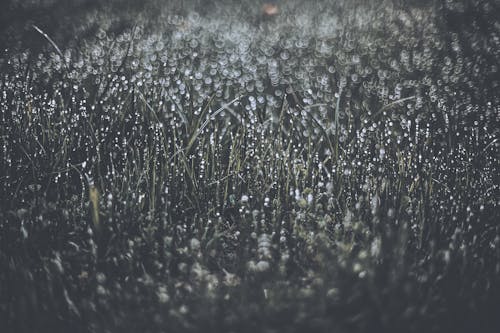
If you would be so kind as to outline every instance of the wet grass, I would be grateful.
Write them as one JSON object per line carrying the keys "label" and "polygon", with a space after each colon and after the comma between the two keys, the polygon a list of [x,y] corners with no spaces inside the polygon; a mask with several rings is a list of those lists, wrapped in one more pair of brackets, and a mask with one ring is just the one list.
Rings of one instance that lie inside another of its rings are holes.
{"label": "wet grass", "polygon": [[[336,5],[320,2],[315,6],[293,1],[285,3],[280,16],[264,21],[250,4],[215,5],[203,11],[195,0],[196,11],[152,2],[122,20],[113,7],[88,11],[72,31],[81,33],[68,41],[39,22],[27,22],[42,48],[13,43],[0,59],[0,196],[0,320],[9,332],[66,331],[231,332],[493,331],[500,326],[494,312],[499,306],[500,241],[499,214],[499,131],[498,62],[500,26],[491,13],[492,2],[428,2],[421,6],[390,3],[345,2]],[[456,23],[467,17],[467,26]]]}

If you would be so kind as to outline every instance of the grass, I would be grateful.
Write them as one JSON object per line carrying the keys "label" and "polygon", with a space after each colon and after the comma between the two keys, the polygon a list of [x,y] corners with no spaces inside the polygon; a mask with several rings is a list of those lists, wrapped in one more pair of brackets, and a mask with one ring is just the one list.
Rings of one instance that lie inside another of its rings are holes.
{"label": "grass", "polygon": [[[65,38],[54,38],[36,23],[34,37],[44,41],[42,49],[14,44],[0,56],[0,196],[0,321],[8,332],[66,331],[235,332],[493,331],[500,326],[494,314],[499,302],[500,245],[498,163],[499,106],[497,77],[498,24],[485,28],[478,18],[490,18],[488,2],[474,2],[472,21],[466,27],[455,24],[466,12],[457,1],[422,6],[353,2],[312,6],[289,0],[279,17],[262,23],[252,17],[249,3],[220,5],[200,14],[181,7],[176,13],[151,1],[117,32],[112,23],[120,21],[119,5],[82,14],[92,34],[64,45]],[[217,18],[224,12],[232,13],[225,22]],[[80,22],[72,31],[83,31]]]}

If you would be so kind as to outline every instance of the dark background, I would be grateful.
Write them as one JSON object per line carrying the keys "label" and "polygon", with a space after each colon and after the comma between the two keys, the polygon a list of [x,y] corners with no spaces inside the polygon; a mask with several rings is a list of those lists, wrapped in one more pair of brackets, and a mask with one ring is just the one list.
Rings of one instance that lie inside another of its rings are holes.
{"label": "dark background", "polygon": [[[23,47],[36,48],[45,43],[33,29],[32,24],[38,26],[58,43],[64,44],[69,41],[77,41],[86,36],[95,32],[94,27],[89,22],[89,16],[102,11],[106,11],[119,18],[112,28],[118,31],[132,24],[137,13],[147,10],[150,16],[158,13],[160,8],[183,14],[193,9],[202,15],[208,14],[217,8],[236,6],[242,8],[242,12],[247,13],[247,19],[258,14],[264,0],[184,0],[180,1],[164,0],[145,0],[141,1],[127,0],[32,0],[28,1],[12,0],[3,0],[0,12],[0,47],[5,48]],[[500,2],[495,0],[457,0],[453,1],[443,0],[378,0],[374,1],[358,0],[350,2],[359,4],[368,3],[377,3],[383,6],[390,4],[402,10],[408,10],[413,7],[432,7],[436,10],[441,11],[444,19],[443,23],[452,31],[469,31],[473,29],[478,29],[485,33],[496,23],[496,13],[500,13]],[[282,0],[278,2],[281,6],[313,5],[318,6],[323,5],[324,0],[314,1]],[[328,5],[335,6],[335,1],[325,1]]]}

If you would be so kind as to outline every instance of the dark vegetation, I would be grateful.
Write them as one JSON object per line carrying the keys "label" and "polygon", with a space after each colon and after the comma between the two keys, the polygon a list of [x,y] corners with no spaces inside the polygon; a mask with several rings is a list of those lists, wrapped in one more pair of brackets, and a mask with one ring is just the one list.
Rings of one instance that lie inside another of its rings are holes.
{"label": "dark vegetation", "polygon": [[500,24],[496,1],[286,1],[278,18],[262,18],[255,2],[219,1],[8,1],[1,12],[0,103],[0,323],[3,332],[496,332],[500,327],[500,251],[499,170],[500,98],[499,92]]}

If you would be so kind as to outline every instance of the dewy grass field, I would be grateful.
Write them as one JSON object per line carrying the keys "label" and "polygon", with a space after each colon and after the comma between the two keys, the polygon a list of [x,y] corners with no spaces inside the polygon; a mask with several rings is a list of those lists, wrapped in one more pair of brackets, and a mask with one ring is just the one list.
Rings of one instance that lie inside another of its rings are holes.
{"label": "dewy grass field", "polygon": [[259,2],[215,1],[56,1],[9,1],[2,16],[0,76],[0,332],[494,332],[500,328],[499,92],[500,26],[498,1],[281,1],[278,15],[263,18]]}

